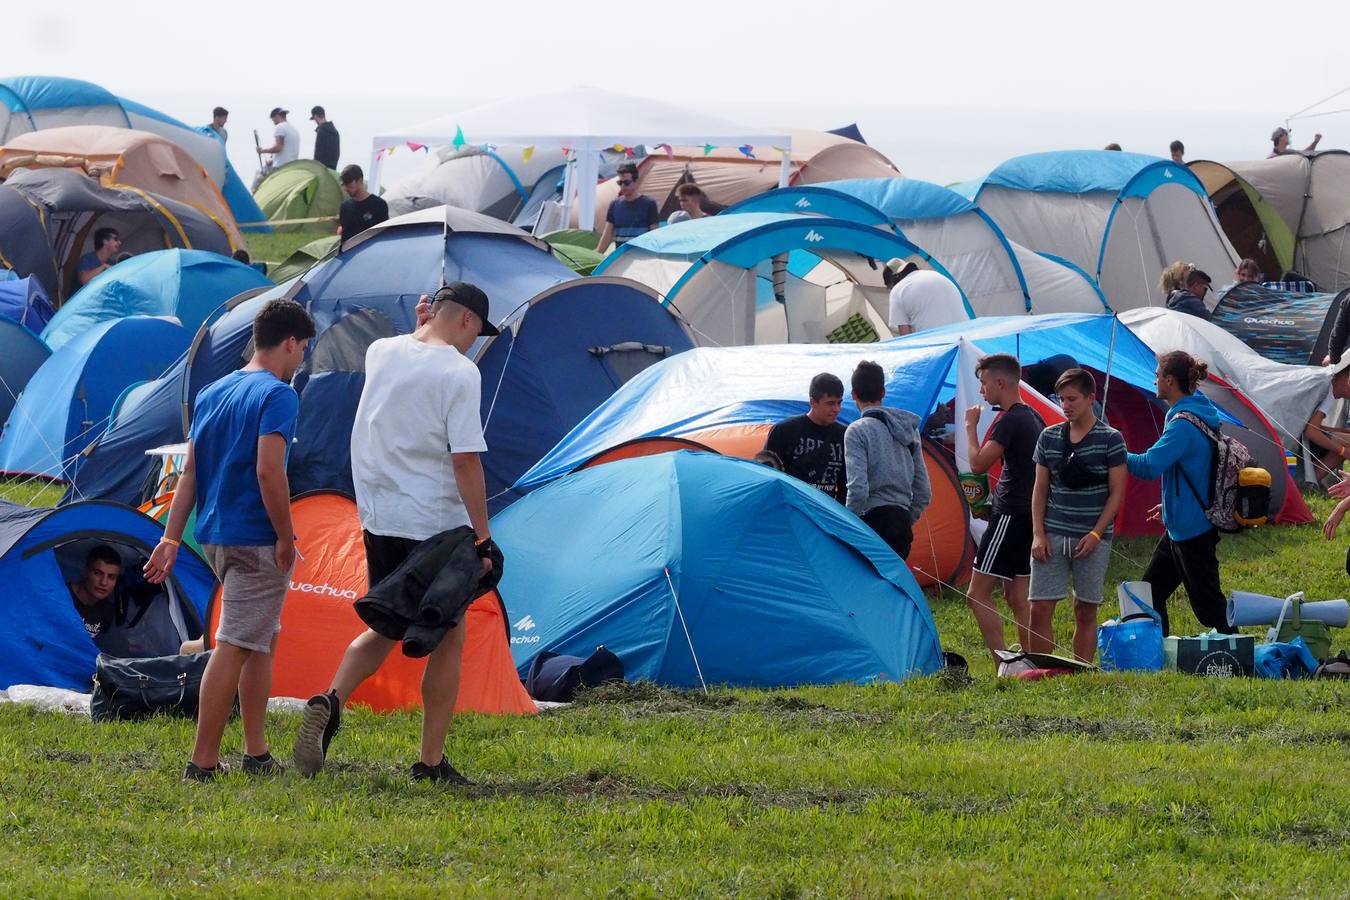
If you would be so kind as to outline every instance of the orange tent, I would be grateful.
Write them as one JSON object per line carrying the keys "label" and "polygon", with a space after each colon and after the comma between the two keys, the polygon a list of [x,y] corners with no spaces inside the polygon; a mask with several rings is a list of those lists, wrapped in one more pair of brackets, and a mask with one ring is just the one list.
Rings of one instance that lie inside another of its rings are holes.
{"label": "orange tent", "polygon": [[19,168],[77,168],[106,185],[126,188],[188,204],[209,217],[225,232],[232,248],[242,246],[244,242],[229,207],[211,176],[187,151],[171,141],[158,135],[132,129],[92,125],[43,129],[12,137],[0,150],[0,181]]}
{"label": "orange tent", "polygon": [[[282,627],[274,657],[272,695],[307,698],[327,689],[349,642],[366,628],[354,611],[353,603],[367,591],[363,538],[355,503],[349,496],[334,492],[314,492],[292,499],[292,516],[303,558],[297,560],[282,614]],[[532,715],[538,710],[520,683],[510,652],[505,607],[495,591],[479,597],[469,608],[460,689],[455,712]],[[379,712],[407,709],[420,705],[420,684],[425,661],[406,658],[396,648],[377,673],[361,685],[351,698],[351,704],[364,704]],[[213,635],[219,619],[219,588],[208,607],[208,635]]]}
{"label": "orange tent", "polygon": [[[920,586],[927,587],[940,583],[958,585],[968,581],[974,548],[969,533],[969,509],[955,468],[941,448],[925,438],[923,445],[932,491],[930,504],[914,525],[914,542],[907,563]],[[680,437],[654,437],[631,440],[602,452],[577,468],[586,468],[617,460],[685,449],[706,450],[748,459],[764,448],[771,423],[712,428]]]}

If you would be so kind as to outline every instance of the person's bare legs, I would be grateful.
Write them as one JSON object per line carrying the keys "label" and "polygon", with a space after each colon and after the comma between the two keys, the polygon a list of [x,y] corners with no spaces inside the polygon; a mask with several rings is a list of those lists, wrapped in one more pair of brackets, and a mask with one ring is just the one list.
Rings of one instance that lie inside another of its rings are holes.
{"label": "person's bare legs", "polygon": [[1003,582],[1006,600],[1015,623],[1018,640],[1022,647],[1027,650],[1032,645],[1031,612],[1028,599],[1030,575],[1016,577]]}
{"label": "person's bare legs", "polygon": [[272,683],[273,662],[276,639],[274,634],[271,643],[271,650],[266,653],[251,651],[241,669],[238,681],[238,692],[241,718],[243,722],[245,754],[259,758],[268,752],[268,743],[265,734],[266,711]]}
{"label": "person's bare legs", "polygon": [[1085,663],[1091,663],[1096,649],[1096,635],[1098,623],[1098,605],[1074,600],[1075,625],[1073,639],[1073,651],[1076,658]]}
{"label": "person's bare legs", "polygon": [[195,741],[191,759],[194,764],[203,769],[210,769],[218,764],[222,739],[239,685],[242,669],[253,652],[224,642],[218,642],[205,668],[199,690],[198,718]]}
{"label": "person's bare legs", "polygon": [[993,576],[978,572],[973,572],[969,591],[967,596],[968,604],[980,630],[984,641],[991,654],[997,650],[1006,650],[1006,643],[1003,622],[993,602],[992,597],[995,584],[1000,580]]}
{"label": "person's bare legs", "polygon": [[460,685],[461,665],[466,632],[466,621],[462,621],[448,633],[428,658],[422,682],[423,716],[420,761],[429,766],[437,766],[444,757],[444,746]]}
{"label": "person's bare legs", "polygon": [[350,643],[330,686],[344,706],[358,686],[377,671],[398,642],[368,629]]}
{"label": "person's bare legs", "polygon": [[1025,648],[1032,652],[1040,652],[1049,653],[1054,651],[1054,632],[1053,619],[1057,604],[1056,600],[1046,600],[1038,599],[1029,602],[1030,608],[1030,621],[1031,643]]}

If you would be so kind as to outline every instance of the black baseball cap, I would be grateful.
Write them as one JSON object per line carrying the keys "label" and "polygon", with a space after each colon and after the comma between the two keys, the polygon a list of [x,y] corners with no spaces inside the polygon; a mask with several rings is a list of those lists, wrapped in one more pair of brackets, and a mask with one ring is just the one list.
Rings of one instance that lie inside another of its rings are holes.
{"label": "black baseball cap", "polygon": [[317,116],[326,116],[324,107],[316,105],[311,110],[311,114],[310,119],[313,120]]}
{"label": "black baseball cap", "polygon": [[482,323],[479,336],[497,336],[501,333],[489,320],[489,301],[487,295],[475,285],[467,282],[455,281],[447,284],[437,290],[431,302],[450,301],[457,303],[478,315]]}

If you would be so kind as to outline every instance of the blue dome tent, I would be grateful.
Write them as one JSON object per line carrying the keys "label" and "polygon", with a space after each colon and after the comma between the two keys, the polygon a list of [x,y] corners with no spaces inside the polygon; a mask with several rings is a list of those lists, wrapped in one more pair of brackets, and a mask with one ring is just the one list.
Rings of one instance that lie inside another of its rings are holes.
{"label": "blue dome tent", "polygon": [[[190,550],[180,552],[172,577],[158,590],[143,583],[139,570],[164,531],[158,522],[128,507],[102,502],[79,503],[57,509],[26,507],[0,500],[0,599],[0,691],[16,684],[35,684],[88,692],[100,648],[119,656],[174,655],[183,641],[201,636],[206,607],[216,583],[208,566]],[[80,577],[88,550],[103,543],[122,555],[123,568],[116,595],[125,614],[95,642],[88,636],[67,585]]]}
{"label": "blue dome tent", "polygon": [[48,128],[78,125],[101,125],[136,129],[157,134],[176,143],[193,156],[206,170],[219,187],[237,222],[262,222],[265,218],[230,164],[223,145],[213,133],[205,134],[157,110],[115,95],[98,85],[72,78],[41,76],[0,77],[0,144],[16,135]]}
{"label": "blue dome tent", "polygon": [[1062,312],[1100,312],[1108,306],[1093,280],[1080,270],[1009,241],[993,220],[974,203],[947,188],[923,180],[904,178],[876,178],[838,181],[772,190],[743,201],[723,213],[766,212],[809,214],[842,219],[892,230],[924,250],[928,260],[941,264],[959,284],[977,316]]}
{"label": "blue dome tent", "polygon": [[894,232],[849,220],[782,213],[746,213],[732,216],[721,215],[686,221],[649,232],[621,246],[598,266],[594,273],[631,278],[654,289],[687,320],[700,345],[734,346],[773,343],[865,342],[890,333],[885,324],[888,292],[882,284],[882,267],[891,257],[909,258],[952,279],[952,275],[920,248]]}
{"label": "blue dome tent", "polygon": [[504,331],[500,338],[479,340],[469,354],[482,368],[483,417],[489,452],[483,456],[490,497],[502,493],[580,419],[644,366],[692,346],[692,340],[677,320],[639,285],[610,279],[582,279],[552,257],[544,244],[510,225],[479,214],[444,207],[407,214],[362,233],[296,280],[255,295],[241,294],[222,317],[200,331],[189,353],[160,381],[137,391],[135,408],[120,417],[93,448],[74,485],[82,496],[137,502],[146,466],[143,454],[152,447],[184,441],[190,409],[200,388],[243,365],[254,314],[268,298],[286,295],[304,304],[316,320],[318,335],[294,384],[301,395],[300,419],[290,461],[291,488],[296,492],[321,489],[351,490],[348,438],[364,376],[364,350],[377,338],[412,331],[416,300],[445,281],[466,280],[482,286],[491,300],[490,318]]}
{"label": "blue dome tent", "polygon": [[225,301],[247,290],[271,285],[270,281],[250,266],[209,251],[172,249],[141,254],[114,266],[99,274],[67,301],[43,330],[42,337],[54,351],[98,323],[129,316],[167,316],[175,318],[193,335]]}
{"label": "blue dome tent", "polygon": [[1187,166],[1143,154],[1114,151],[1080,150],[1028,154],[1004,162],[983,180],[973,201],[999,225],[1008,238],[1026,247],[1067,260],[1093,276],[1113,311],[1165,304],[1158,281],[1162,269],[1177,260],[1187,261],[1218,279],[1234,269],[1239,260],[1221,228],[1203,185]]}
{"label": "blue dome tent", "polygon": [[0,429],[8,419],[18,398],[32,377],[51,354],[50,349],[36,334],[18,323],[6,318],[0,318]]}
{"label": "blue dome tent", "polygon": [[601,643],[623,660],[627,677],[685,688],[716,684],[771,687],[816,683],[896,681],[937,670],[943,662],[938,636],[927,602],[906,567],[866,525],[838,504],[789,476],[750,462],[698,452],[682,451],[608,463],[567,477],[517,502],[493,519],[493,532],[508,560],[500,590],[511,599],[513,657],[522,675],[540,650],[587,656]]}
{"label": "blue dome tent", "polygon": [[54,315],[55,311],[41,283],[33,277],[17,277],[12,270],[0,268],[0,318],[9,319],[35,332],[40,332]]}
{"label": "blue dome tent", "polygon": [[0,474],[35,475],[69,482],[80,464],[80,452],[108,427],[117,401],[128,387],[161,376],[187,348],[191,336],[180,325],[160,318],[132,317],[102,323],[82,333],[57,351],[32,376],[14,408],[0,440]]}

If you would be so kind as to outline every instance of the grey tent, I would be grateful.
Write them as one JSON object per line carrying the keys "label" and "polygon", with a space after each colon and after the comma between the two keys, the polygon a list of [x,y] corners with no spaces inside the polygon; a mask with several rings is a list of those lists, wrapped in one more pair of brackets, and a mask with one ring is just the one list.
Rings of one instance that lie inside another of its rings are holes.
{"label": "grey tent", "polygon": [[101,227],[115,227],[123,238],[123,250],[133,254],[167,248],[200,249],[230,255],[230,239],[222,226],[197,209],[180,202],[132,188],[108,187],[74,169],[51,168],[34,170],[19,169],[0,186],[0,260],[23,275],[36,277],[50,297],[69,297],[79,286],[75,270],[79,257],[93,249],[94,230]]}

